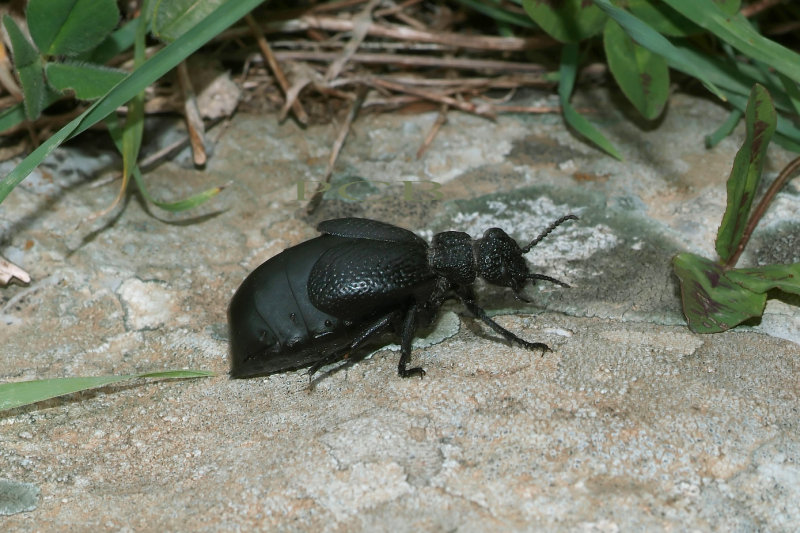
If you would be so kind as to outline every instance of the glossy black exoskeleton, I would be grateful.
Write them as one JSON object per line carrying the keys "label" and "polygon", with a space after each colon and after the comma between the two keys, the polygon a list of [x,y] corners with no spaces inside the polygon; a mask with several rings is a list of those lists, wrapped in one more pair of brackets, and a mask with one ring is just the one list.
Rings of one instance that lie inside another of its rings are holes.
{"label": "glossy black exoskeleton", "polygon": [[465,232],[448,231],[434,235],[430,246],[417,235],[403,228],[370,219],[347,218],[324,221],[317,228],[323,235],[285,250],[262,264],[245,279],[234,295],[229,308],[232,377],[241,378],[309,367],[311,375],[324,366],[343,359],[371,339],[385,332],[394,332],[402,342],[398,370],[399,376],[425,375],[422,368],[408,368],[412,341],[418,328],[431,324],[446,298],[456,296],[471,313],[508,341],[517,343],[528,349],[550,350],[546,344],[524,340],[497,324],[476,304],[472,286],[478,276],[495,285],[511,288],[524,301],[521,291],[529,280],[545,280],[567,287],[565,283],[545,275],[531,273],[523,256],[559,225],[577,216],[567,215],[557,220],[523,249],[500,228],[491,228],[475,241]]}

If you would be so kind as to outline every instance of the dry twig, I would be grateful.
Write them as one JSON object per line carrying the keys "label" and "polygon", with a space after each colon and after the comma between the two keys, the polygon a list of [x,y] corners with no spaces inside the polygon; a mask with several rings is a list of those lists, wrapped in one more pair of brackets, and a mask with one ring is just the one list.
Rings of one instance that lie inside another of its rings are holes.
{"label": "dry twig", "polygon": [[306,211],[309,215],[314,212],[321,202],[324,193],[331,178],[336,161],[350,130],[350,128],[362,105],[366,97],[368,90],[364,85],[358,89],[356,98],[353,102],[346,118],[340,129],[338,137],[334,143],[325,173],[314,194],[307,205]]}
{"label": "dry twig", "polygon": [[291,107],[298,121],[304,124],[308,124],[308,116],[295,94],[293,98],[290,97],[290,89],[289,84],[273,53],[271,48],[263,33],[253,18],[251,14],[245,16],[246,22],[255,36],[261,52],[270,68],[285,96],[287,104]]}

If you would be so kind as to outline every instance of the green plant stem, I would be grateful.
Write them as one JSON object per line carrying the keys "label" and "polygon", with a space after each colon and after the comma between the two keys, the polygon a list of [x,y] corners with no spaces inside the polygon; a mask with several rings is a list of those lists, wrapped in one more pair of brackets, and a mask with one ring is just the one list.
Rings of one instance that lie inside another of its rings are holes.
{"label": "green plant stem", "polygon": [[734,268],[738,260],[750,238],[756,226],[766,211],[771,202],[780,190],[794,175],[800,168],[800,156],[792,161],[784,168],[776,179],[771,185],[753,212],[747,223],[743,232],[742,237],[735,251],[728,260],[724,263],[723,268],[727,270]]}

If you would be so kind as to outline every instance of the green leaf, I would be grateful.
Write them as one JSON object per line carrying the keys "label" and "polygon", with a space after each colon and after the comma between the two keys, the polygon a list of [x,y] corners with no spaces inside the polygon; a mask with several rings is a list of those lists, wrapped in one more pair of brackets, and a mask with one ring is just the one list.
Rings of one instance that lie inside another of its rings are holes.
{"label": "green leaf", "polygon": [[778,289],[785,292],[800,295],[800,263],[792,264],[776,264],[752,268],[734,269],[727,272],[729,278],[748,290],[759,293],[765,293],[772,289]]}
{"label": "green leaf", "polygon": [[220,6],[226,0],[156,0],[154,7],[152,21],[152,29],[155,36],[167,42],[173,41],[179,37]]}
{"label": "green leaf", "polygon": [[665,58],[670,66],[697,78],[710,91],[720,99],[725,100],[723,93],[707,78],[702,70],[690,58],[663,36],[639,19],[622,9],[615,6],[608,0],[594,0],[594,3],[618,23],[636,43],[652,52]]}
{"label": "green leaf", "polygon": [[88,108],[85,112],[63,127],[30,154],[10,173],[0,180],[0,204],[13,189],[56,148],[64,141],[81,133],[103,119],[171,69],[201,46],[263,2],[265,0],[240,0],[227,2],[192,29],[156,54]]}
{"label": "green leaf", "polygon": [[[789,119],[781,115],[777,115],[777,123],[776,132],[780,134],[775,136],[775,141],[778,142],[782,139],[784,141],[789,141],[789,146],[783,146],[788,149],[796,152],[800,152],[795,146],[800,143],[800,129]],[[730,104],[736,108],[744,112],[748,103],[748,99],[732,93],[726,93]],[[793,143],[795,147],[790,147]]]}
{"label": "green leaf", "polygon": [[24,105],[23,103],[19,103],[0,112],[0,133],[1,133],[21,123],[26,119]]}
{"label": "green leaf", "polygon": [[763,62],[796,82],[800,83],[800,55],[760,35],[742,14],[732,15],[725,12],[711,0],[663,0],[668,4],[683,15],[695,22],[752,59]]}
{"label": "green leaf", "polygon": [[81,391],[104,386],[122,381],[139,378],[181,379],[214,376],[212,372],[196,370],[175,370],[167,371],[122,375],[111,375],[91,377],[78,377],[35,380],[0,384],[0,411],[11,409],[56,397]]}
{"label": "green leaf", "polygon": [[657,118],[662,111],[668,97],[669,75],[667,64],[663,58],[636,44],[613,19],[609,19],[606,24],[603,37],[608,64],[612,74],[625,95],[643,116],[649,120]]}
{"label": "green leaf", "polygon": [[87,63],[63,62],[65,63],[47,63],[44,68],[49,83],[58,90],[72,90],[77,98],[83,100],[94,100],[109,92],[116,84],[126,77],[127,72]]}
{"label": "green leaf", "polygon": [[27,9],[27,18],[29,29],[34,41],[42,53],[50,56],[57,55],[73,56],[93,48],[102,42],[115,29],[120,17],[116,2],[112,0],[30,0]]}
{"label": "green leaf", "polygon": [[723,262],[728,260],[735,252],[743,235],[755,194],[760,180],[767,148],[776,127],[776,113],[767,90],[762,86],[757,84],[752,89],[745,114],[746,120],[746,139],[735,158],[733,167],[727,183],[727,206],[716,238],[716,250]]}
{"label": "green leaf", "polygon": [[698,333],[714,333],[724,331],[750,318],[762,316],[767,296],[762,293],[755,293],[728,278],[721,265],[699,256],[688,253],[681,253],[673,258],[673,268],[680,281],[684,315],[691,330]]}
{"label": "green leaf", "polygon": [[606,17],[596,6],[585,0],[523,0],[523,6],[528,15],[547,33],[555,39],[562,42],[573,43],[577,42],[597,34],[601,31]]}
{"label": "green leaf", "polygon": [[710,135],[706,136],[705,142],[706,148],[712,148],[718,144],[721,140],[730,135],[738,124],[744,113],[738,109],[733,109],[730,113],[725,121]]}
{"label": "green leaf", "polygon": [[[627,7],[631,13],[660,33],[665,35],[678,37],[692,35],[702,32],[702,28],[662,2],[655,2],[651,0],[627,0]],[[738,12],[742,0],[715,0],[722,11],[730,15]]]}
{"label": "green leaf", "polygon": [[160,208],[170,212],[179,212],[193,208],[203,204],[215,196],[225,188],[220,186],[210,188],[182,200],[170,202],[159,201],[153,198],[149,193],[144,182],[140,169],[137,166],[133,168],[133,176],[139,189],[146,200]]}
{"label": "green leaf", "polygon": [[579,114],[572,106],[569,101],[574,85],[577,72],[578,48],[577,44],[567,44],[563,46],[559,76],[559,86],[558,90],[563,114],[567,123],[583,136],[617,159],[622,160],[622,156],[614,146],[584,117]]}
{"label": "green leaf", "polygon": [[3,18],[3,22],[12,44],[14,63],[22,87],[26,117],[30,120],[34,120],[39,117],[44,108],[47,97],[47,91],[44,81],[42,61],[37,51],[24,35],[14,20],[6,14]]}
{"label": "green leaf", "polygon": [[[784,92],[778,76],[771,74],[765,76],[763,71],[751,65],[724,55],[710,55],[704,52],[697,51],[687,44],[678,42],[676,46],[685,57],[693,63],[698,70],[702,71],[708,80],[720,88],[727,98],[731,91],[743,96],[745,102],[750,93],[752,87],[756,82],[765,86],[773,96],[774,104],[783,111],[794,112],[792,103]],[[745,106],[741,106],[743,111]]]}
{"label": "green leaf", "polygon": [[116,30],[95,48],[90,52],[86,54],[85,59],[89,62],[97,64],[104,64],[121,53],[127,50],[133,46],[135,37],[141,17],[130,21]]}
{"label": "green leaf", "polygon": [[458,0],[459,3],[466,6],[495,20],[497,24],[505,23],[529,29],[536,29],[537,25],[532,22],[529,17],[516,11],[510,11],[492,3],[478,0]]}
{"label": "green leaf", "polygon": [[[155,205],[160,208],[170,212],[178,212],[190,209],[203,204],[215,196],[225,188],[223,187],[213,187],[184,199],[173,202],[166,202],[157,200],[151,196],[147,188],[138,165],[134,165],[131,170],[135,181],[142,195],[146,201]],[[124,149],[123,131],[118,119],[114,113],[107,117],[105,121],[108,127],[111,137],[120,153],[124,153]]]}

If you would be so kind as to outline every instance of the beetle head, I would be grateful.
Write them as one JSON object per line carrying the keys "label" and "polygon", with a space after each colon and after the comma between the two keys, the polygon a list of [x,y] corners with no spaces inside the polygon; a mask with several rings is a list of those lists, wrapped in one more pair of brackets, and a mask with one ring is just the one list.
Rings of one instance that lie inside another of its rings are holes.
{"label": "beetle head", "polygon": [[503,230],[499,228],[490,228],[485,232],[483,237],[475,241],[475,257],[478,274],[488,282],[495,285],[508,287],[512,289],[518,298],[525,300],[521,293],[527,280],[545,280],[566,287],[570,285],[549,276],[530,272],[524,256],[527,253],[557,227],[568,220],[578,220],[577,216],[571,214],[562,217],[551,224],[536,238],[523,248]]}
{"label": "beetle head", "polygon": [[475,248],[476,264],[479,275],[489,283],[500,286],[509,287],[516,293],[522,290],[529,275],[529,270],[523,255],[523,251],[514,239],[509,236],[506,232],[499,228],[490,228],[484,233],[483,237],[475,241]]}

